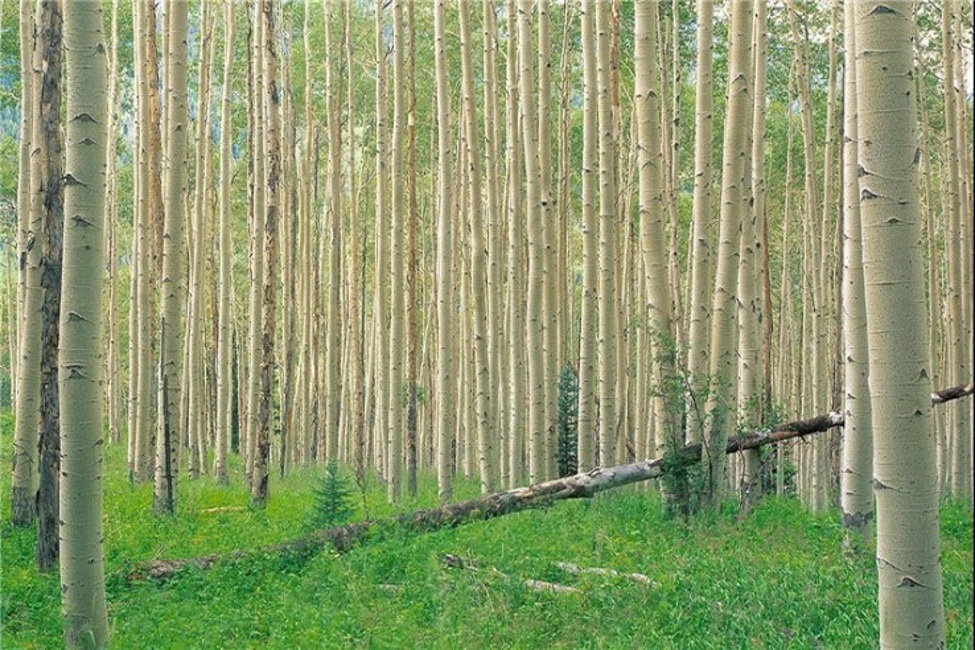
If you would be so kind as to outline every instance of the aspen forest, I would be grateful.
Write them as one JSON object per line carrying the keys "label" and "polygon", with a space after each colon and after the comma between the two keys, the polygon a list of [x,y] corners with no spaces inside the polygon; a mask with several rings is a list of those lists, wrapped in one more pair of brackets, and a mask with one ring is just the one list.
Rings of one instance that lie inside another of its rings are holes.
{"label": "aspen forest", "polygon": [[0,9],[0,450],[0,646],[14,648],[972,648],[973,616],[973,4],[959,0],[1,0]]}

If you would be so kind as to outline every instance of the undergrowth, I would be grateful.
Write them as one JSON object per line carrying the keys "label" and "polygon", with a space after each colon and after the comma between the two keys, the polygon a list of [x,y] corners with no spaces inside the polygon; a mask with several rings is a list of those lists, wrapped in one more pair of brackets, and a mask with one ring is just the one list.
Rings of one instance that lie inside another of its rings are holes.
{"label": "undergrowth", "polygon": [[[397,534],[341,554],[326,552],[299,564],[271,555],[218,565],[208,572],[189,572],[164,585],[149,582],[127,585],[123,576],[134,564],[154,558],[178,558],[259,546],[301,536],[306,528],[321,470],[299,470],[272,484],[267,509],[251,511],[239,466],[233,466],[232,487],[219,487],[208,477],[191,483],[181,477],[177,517],[159,519],[151,515],[151,485],[128,486],[123,445],[106,449],[105,545],[113,647],[120,648],[535,648],[875,648],[878,639],[874,558],[843,559],[839,517],[811,515],[792,499],[766,498],[745,518],[727,514],[701,514],[684,521],[666,517],[659,497],[647,489],[622,488],[588,501],[573,501],[423,535]],[[54,648],[62,645],[58,575],[38,576],[33,568],[33,533],[9,527],[9,473],[2,488],[2,623],[0,645],[5,648]],[[966,508],[948,503],[942,511],[942,540],[948,648],[972,647],[972,518]],[[559,562],[647,575],[651,586],[620,576],[572,574],[557,566]],[[390,514],[382,486],[374,477],[367,483],[366,504],[373,518]],[[436,504],[436,477],[422,475],[418,498],[397,508],[402,511]],[[530,579],[574,587],[581,593],[554,593],[530,589],[522,583]],[[477,563],[478,570],[447,568],[440,558],[449,553]],[[457,498],[475,496],[477,483],[460,479]],[[357,498],[351,518],[363,516]],[[0,442],[9,456],[9,433]]]}

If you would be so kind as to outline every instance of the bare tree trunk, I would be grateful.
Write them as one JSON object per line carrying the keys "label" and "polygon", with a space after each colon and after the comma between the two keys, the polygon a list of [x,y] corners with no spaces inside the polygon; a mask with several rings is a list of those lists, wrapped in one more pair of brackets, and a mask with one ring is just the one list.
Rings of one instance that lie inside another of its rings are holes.
{"label": "bare tree trunk", "polygon": [[40,168],[38,191],[42,216],[42,225],[39,244],[41,248],[41,270],[40,285],[42,293],[40,320],[42,342],[40,360],[40,410],[38,444],[39,484],[36,497],[37,529],[36,564],[39,572],[47,572],[57,567],[59,538],[59,483],[61,459],[58,352],[62,273],[64,171],[62,159],[63,147],[61,132],[62,7],[57,0],[38,3],[35,69],[42,71],[36,89],[39,111],[34,118],[33,148]]}

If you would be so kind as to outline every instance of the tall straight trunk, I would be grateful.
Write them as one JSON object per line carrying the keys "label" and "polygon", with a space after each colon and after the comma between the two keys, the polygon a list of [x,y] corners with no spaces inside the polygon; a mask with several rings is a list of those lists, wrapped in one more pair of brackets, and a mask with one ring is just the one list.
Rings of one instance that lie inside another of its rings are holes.
{"label": "tall straight trunk", "polygon": [[506,70],[507,101],[505,108],[506,140],[506,162],[508,246],[507,282],[508,368],[508,486],[521,485],[525,476],[525,464],[523,460],[526,395],[525,339],[524,252],[525,233],[522,206],[522,165],[520,106],[518,69],[520,65],[518,24],[515,0],[508,0],[506,7],[508,36]]}
{"label": "tall straight trunk", "polygon": [[406,411],[406,429],[407,493],[412,499],[417,494],[418,445],[417,396],[419,338],[417,275],[418,267],[417,248],[416,155],[416,111],[415,36],[414,3],[409,3],[407,12],[409,49],[408,66],[407,159],[406,164],[408,220],[407,224],[406,281],[407,318],[406,329],[407,346],[406,373],[407,398]]}
{"label": "tall straight trunk", "polygon": [[42,345],[40,359],[40,412],[38,441],[39,481],[36,502],[38,530],[35,558],[38,571],[47,572],[56,566],[58,555],[58,513],[60,461],[60,416],[58,388],[58,360],[62,262],[63,216],[63,177],[61,126],[62,8],[58,1],[39,2],[36,21],[37,43],[35,50],[35,69],[42,71],[36,88],[38,112],[34,118],[33,150],[40,168],[38,191],[42,216],[41,240],[34,243],[41,247],[41,270],[40,285],[42,293],[40,321]]}
{"label": "tall straight trunk", "polygon": [[599,170],[599,219],[600,227],[598,304],[599,320],[599,421],[599,465],[606,466],[613,464],[616,458],[618,397],[617,393],[618,331],[616,295],[617,239],[618,218],[617,209],[616,168],[617,140],[615,136],[611,83],[613,76],[610,57],[610,42],[614,30],[608,3],[597,3],[595,9]]}
{"label": "tall straight trunk", "polygon": [[219,250],[218,309],[219,332],[218,339],[216,385],[217,389],[217,409],[216,438],[214,446],[214,475],[218,484],[225,485],[229,483],[228,470],[232,416],[231,409],[233,387],[231,363],[232,349],[233,306],[232,302],[233,260],[231,225],[232,126],[231,113],[235,29],[234,0],[224,0],[224,60],[220,123]]}
{"label": "tall straight trunk", "polygon": [[118,194],[118,176],[116,172],[116,132],[119,119],[117,101],[119,81],[118,44],[119,37],[118,24],[118,0],[113,0],[111,5],[109,71],[109,122],[108,131],[111,135],[108,142],[106,200],[109,205],[106,252],[109,271],[108,304],[108,335],[106,343],[106,395],[109,442],[117,445],[121,439],[121,367],[120,362],[118,292],[119,281],[117,216],[118,212],[118,202],[109,200]]}
{"label": "tall straight trunk", "polygon": [[167,25],[169,31],[167,113],[167,162],[164,181],[166,196],[163,248],[162,302],[159,365],[159,428],[157,432],[154,496],[154,512],[159,513],[175,513],[175,494],[178,469],[176,457],[179,440],[182,347],[181,338],[185,288],[183,267],[186,178],[185,168],[188,120],[187,113],[187,4],[175,3],[169,7],[170,14]]}
{"label": "tall straight trunk", "polygon": [[136,330],[136,393],[133,418],[135,440],[133,444],[133,477],[136,482],[149,481],[154,475],[152,443],[154,437],[157,406],[157,376],[154,359],[157,350],[156,312],[157,304],[155,293],[160,275],[163,213],[161,173],[161,154],[158,85],[158,67],[156,59],[155,12],[149,11],[147,5],[138,3],[138,26],[144,46],[136,48],[140,74],[137,92],[139,119],[139,214],[138,309],[139,321]]}
{"label": "tall straight trunk", "polygon": [[402,488],[403,434],[404,414],[402,395],[403,379],[404,322],[402,316],[405,312],[404,259],[404,231],[406,212],[404,167],[404,157],[407,113],[405,80],[406,46],[404,28],[404,0],[393,0],[393,123],[391,149],[392,202],[391,207],[391,321],[389,341],[388,405],[389,411],[387,469],[388,500],[392,503],[400,500]]}
{"label": "tall straight trunk", "polygon": [[538,149],[537,108],[535,100],[531,30],[532,4],[530,0],[518,0],[519,99],[521,108],[521,129],[526,181],[526,212],[528,247],[527,343],[528,363],[528,441],[529,478],[532,483],[541,480],[544,472],[545,394],[543,353],[544,337],[543,306],[543,255],[540,171]]}
{"label": "tall straight trunk", "polygon": [[845,374],[844,433],[840,477],[840,503],[846,543],[852,549],[854,537],[867,542],[870,537],[873,516],[872,471],[873,433],[871,425],[871,403],[868,376],[868,342],[867,338],[858,175],[857,171],[859,143],[857,103],[855,4],[847,2],[844,6],[844,81],[843,194],[844,204],[843,227],[843,315]]}
{"label": "tall straight trunk", "polygon": [[[13,259],[9,268],[17,268],[17,284],[16,297],[11,296],[13,308],[8,311],[13,316],[9,333],[10,353],[11,402],[16,409],[19,377],[18,368],[21,332],[20,323],[22,319],[24,305],[25,275],[21,273],[20,256],[25,249],[31,197],[31,159],[30,154],[33,111],[22,111],[20,116],[18,160],[16,245],[13,250]],[[34,24],[31,1],[19,0],[19,44],[21,91],[20,106],[32,106],[33,98],[32,55]]]}
{"label": "tall straight trunk", "polygon": [[[351,417],[351,442],[353,446],[351,457],[353,467],[359,480],[363,480],[366,471],[365,456],[364,366],[363,347],[364,329],[363,325],[364,303],[361,296],[364,284],[365,258],[365,229],[358,216],[357,208],[356,181],[357,162],[355,156],[357,144],[355,140],[356,122],[352,118],[355,107],[355,85],[349,80],[347,106],[348,110],[349,190],[350,199],[348,207],[350,228],[349,255],[349,289],[348,308],[349,330],[350,382],[351,403],[349,410]],[[347,69],[353,69],[353,21],[354,9],[351,5],[346,8],[345,38]]]}
{"label": "tall straight trunk", "polygon": [[502,260],[502,227],[499,142],[500,138],[498,105],[497,54],[498,47],[496,17],[496,2],[482,2],[482,41],[484,154],[486,252],[487,345],[488,372],[490,392],[490,402],[494,407],[495,450],[492,457],[499,462],[497,474],[504,486],[507,473],[506,437],[505,432],[506,415],[504,394],[502,340],[503,295],[501,278]]}
{"label": "tall straight trunk", "polygon": [[[389,390],[386,381],[389,369],[388,334],[389,292],[388,252],[390,247],[390,229],[388,223],[387,199],[389,178],[387,166],[387,108],[385,84],[387,48],[383,34],[384,26],[383,16],[384,0],[376,0],[374,37],[376,76],[375,111],[376,144],[375,167],[376,186],[375,197],[375,268],[373,282],[374,286],[373,379],[375,385],[373,437],[378,459],[384,458],[387,450],[389,406]],[[387,471],[381,464],[377,469]]]}
{"label": "tall straight trunk", "polygon": [[475,365],[478,463],[482,493],[487,494],[495,490],[496,470],[494,441],[495,433],[493,423],[487,342],[488,336],[488,314],[485,294],[487,290],[486,246],[482,213],[480,141],[480,134],[477,126],[471,51],[470,8],[469,0],[461,0],[459,8],[461,48],[463,111],[468,169],[470,246],[471,254],[471,293]]}
{"label": "tall straight trunk", "polygon": [[709,359],[710,305],[710,279],[712,274],[710,253],[712,164],[713,100],[713,0],[697,0],[697,80],[695,88],[695,104],[694,183],[692,229],[689,245],[691,261],[690,298],[688,307],[687,362],[692,394],[688,411],[687,434],[688,443],[703,440],[704,396],[696,394],[702,390],[705,378],[710,369]]}
{"label": "tall straight trunk", "polygon": [[595,18],[596,4],[591,0],[585,0],[582,5],[581,16],[583,71],[583,141],[582,164],[583,260],[580,337],[579,344],[578,467],[579,471],[589,471],[597,466],[598,453],[595,429],[598,420],[597,383],[597,359],[598,241],[599,233],[596,206],[596,160],[597,132],[595,32]]}
{"label": "tall straight trunk", "polygon": [[253,12],[248,12],[253,20],[251,38],[249,45],[249,121],[249,155],[252,161],[251,190],[249,197],[250,286],[248,299],[249,323],[246,360],[247,374],[246,422],[244,451],[245,461],[245,474],[248,487],[253,487],[255,457],[257,452],[256,443],[258,436],[261,394],[262,322],[263,314],[262,305],[264,278],[269,272],[264,255],[263,236],[264,217],[265,167],[264,137],[265,119],[263,97],[260,82],[263,71],[263,23],[260,3],[256,3]]}
{"label": "tall straight trunk", "polygon": [[[960,109],[958,97],[954,91],[955,71],[954,41],[958,36],[954,31],[954,15],[959,6],[950,0],[944,0],[942,7],[942,69],[945,86],[945,126],[948,163],[946,178],[948,205],[946,244],[947,270],[948,358],[946,379],[950,381],[957,377],[969,377],[971,372],[968,351],[971,336],[970,329],[966,334],[966,319],[963,291],[963,196],[962,161],[967,144],[963,142],[965,130],[959,128],[958,115]],[[953,496],[971,502],[972,482],[970,465],[972,454],[970,409],[963,405],[952,405],[948,421],[949,426],[951,469],[950,485]]]}
{"label": "tall straight trunk", "polygon": [[65,214],[63,294],[61,299],[59,365],[60,410],[62,414],[60,517],[61,594],[65,644],[67,648],[107,647],[109,638],[105,588],[102,519],[103,486],[102,479],[102,429],[100,369],[101,281],[104,266],[105,174],[108,133],[107,66],[101,3],[70,2],[65,5],[64,28],[67,75],[67,117],[64,210]]}
{"label": "tall straight trunk", "polygon": [[[738,388],[739,412],[747,426],[761,426],[764,422],[762,325],[764,316],[762,303],[763,249],[761,226],[764,218],[765,110],[766,101],[767,15],[766,1],[760,0],[755,3],[753,33],[753,70],[754,88],[751,119],[752,135],[750,183],[751,207],[743,217],[738,273],[739,301],[739,323],[738,334],[739,356],[739,381]],[[760,457],[755,449],[743,453],[740,486],[742,501],[747,509],[761,494]]]}
{"label": "tall straight trunk", "polygon": [[436,83],[438,155],[437,235],[437,288],[438,358],[436,386],[437,414],[437,460],[438,494],[440,503],[449,503],[453,498],[453,469],[451,459],[454,404],[448,397],[452,393],[453,371],[453,331],[452,324],[454,287],[452,281],[451,185],[450,116],[450,106],[447,63],[445,49],[444,14],[444,0],[437,0],[434,6],[434,38]]}
{"label": "tall straight trunk", "polygon": [[[658,6],[648,0],[642,0],[635,5],[635,101],[639,179],[640,245],[644,278],[643,293],[646,297],[647,324],[650,336],[653,399],[648,407],[652,415],[651,430],[655,436],[654,455],[658,456],[683,447],[684,441],[679,426],[680,414],[675,411],[676,397],[665,392],[673,383],[676,347],[672,319],[672,298],[668,278],[668,249],[665,223],[666,211],[664,192],[660,110],[659,101],[661,96],[659,70],[656,61],[657,48]],[[641,430],[646,424],[639,420],[634,427]]]}
{"label": "tall straight trunk", "polygon": [[41,297],[40,276],[42,226],[39,188],[39,157],[31,156],[34,145],[34,116],[39,112],[38,89],[40,73],[33,66],[34,18],[29,0],[21,0],[20,12],[21,78],[21,106],[31,110],[22,110],[18,188],[18,232],[19,282],[17,313],[18,347],[11,368],[16,385],[14,405],[15,423],[12,465],[11,519],[14,525],[25,527],[33,524],[35,517],[35,495],[37,487],[37,443],[40,402],[40,357],[41,353],[40,314]]}
{"label": "tall straight trunk", "polygon": [[200,30],[201,34],[196,115],[196,152],[190,235],[187,325],[186,385],[188,461],[188,472],[190,480],[195,480],[205,468],[201,461],[201,455],[205,456],[204,414],[206,409],[203,378],[205,365],[203,354],[204,318],[202,312],[204,305],[203,294],[208,283],[203,281],[205,270],[204,254],[207,205],[205,199],[207,183],[210,179],[206,164],[210,158],[209,117],[210,74],[209,55],[213,34],[210,4],[201,4],[200,9]]}
{"label": "tall straight trunk", "polygon": [[880,647],[891,648],[910,644],[928,647],[945,647],[945,634],[939,535],[939,499],[936,477],[936,451],[931,419],[931,387],[926,334],[921,336],[926,321],[919,209],[917,194],[919,154],[916,137],[917,124],[913,82],[912,5],[907,1],[865,1],[855,5],[860,200],[863,238],[863,258],[870,387],[873,405],[874,451],[873,485],[877,511],[877,559],[879,590]]}
{"label": "tall straight trunk", "polygon": [[705,456],[704,467],[707,478],[705,499],[714,509],[720,504],[725,483],[725,456],[720,452],[726,444],[729,433],[733,427],[736,402],[734,391],[737,385],[736,323],[738,302],[737,273],[741,222],[747,213],[751,197],[746,189],[750,172],[748,164],[752,110],[751,51],[753,16],[753,2],[743,0],[732,5],[727,103],[723,149],[723,161],[717,267],[711,314],[710,361],[710,375],[713,379],[712,388],[708,396],[706,411],[708,423],[705,429],[708,452]]}
{"label": "tall straight trunk", "polygon": [[333,45],[332,26],[336,4],[330,0],[325,0],[325,18],[327,63],[326,70],[326,96],[328,100],[328,202],[326,222],[329,226],[329,281],[326,361],[328,378],[326,402],[324,435],[326,439],[325,456],[329,460],[338,459],[339,443],[339,425],[343,384],[341,368],[342,354],[342,331],[343,327],[341,298],[342,280],[342,230],[343,214],[341,110],[341,83],[338,71],[339,48]]}
{"label": "tall straight trunk", "polygon": [[266,174],[263,213],[263,241],[265,269],[262,288],[262,333],[261,340],[259,409],[251,492],[251,505],[263,506],[268,499],[269,481],[270,442],[273,418],[273,379],[275,363],[274,343],[276,306],[276,278],[274,272],[277,262],[279,206],[279,195],[281,164],[279,121],[281,96],[277,78],[277,55],[274,4],[269,0],[262,1],[263,38],[263,68],[261,72],[261,92],[266,125],[263,146],[266,163]]}
{"label": "tall straight trunk", "polygon": [[557,268],[557,214],[554,203],[552,174],[551,97],[551,66],[550,7],[549,0],[538,0],[537,5],[538,54],[538,150],[541,203],[541,226],[543,299],[542,308],[544,363],[544,396],[545,406],[543,479],[555,478],[558,474],[556,462],[557,450],[556,420],[558,376],[560,367],[559,324],[557,293],[561,275]]}

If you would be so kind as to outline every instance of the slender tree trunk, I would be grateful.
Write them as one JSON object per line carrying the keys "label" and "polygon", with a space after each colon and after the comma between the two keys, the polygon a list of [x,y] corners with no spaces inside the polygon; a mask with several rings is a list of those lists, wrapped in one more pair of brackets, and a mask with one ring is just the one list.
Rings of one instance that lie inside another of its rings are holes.
{"label": "slender tree trunk", "polygon": [[[266,174],[263,211],[263,241],[259,242],[264,248],[264,270],[262,290],[262,326],[260,368],[260,392],[257,421],[255,453],[251,490],[251,504],[260,507],[266,504],[269,492],[270,442],[273,424],[273,382],[275,362],[274,344],[276,307],[276,279],[274,272],[277,261],[281,160],[279,126],[279,117],[281,97],[277,77],[277,56],[274,3],[270,0],[262,0],[263,42],[260,46],[264,49],[261,90],[266,125],[263,146],[266,163]],[[259,359],[253,358],[256,365]],[[254,367],[252,373],[259,369]]]}
{"label": "slender tree trunk", "polygon": [[41,353],[40,312],[42,293],[40,286],[42,222],[39,187],[40,177],[39,157],[31,154],[34,147],[34,120],[39,111],[39,92],[40,76],[32,62],[34,41],[34,18],[29,0],[21,0],[20,10],[22,91],[20,105],[31,110],[22,110],[18,200],[18,246],[19,262],[18,325],[18,347],[12,369],[16,384],[14,406],[15,419],[11,508],[11,517],[13,525],[25,527],[33,524],[35,517],[35,497],[38,479],[37,430],[40,414],[40,357]]}
{"label": "slender tree trunk", "polygon": [[597,466],[598,451],[595,433],[598,419],[597,384],[597,350],[598,332],[597,313],[598,291],[598,246],[599,230],[596,207],[596,191],[597,161],[596,157],[597,133],[595,30],[596,3],[591,0],[585,0],[582,5],[582,47],[584,82],[583,99],[582,205],[583,217],[583,266],[579,361],[578,452],[578,470],[587,471]]}
{"label": "slender tree trunk", "polygon": [[404,156],[407,112],[405,92],[406,40],[404,30],[404,0],[393,0],[393,79],[394,111],[391,150],[392,203],[391,218],[391,322],[389,344],[389,370],[387,386],[389,404],[387,472],[388,486],[388,500],[392,503],[400,500],[402,488],[403,434],[404,417],[403,390],[404,324],[402,316],[405,312],[404,279],[404,238],[406,210]]}
{"label": "slender tree trunk", "polygon": [[454,404],[448,397],[452,393],[453,371],[453,323],[454,289],[452,281],[452,216],[450,192],[452,185],[450,139],[450,105],[445,47],[444,12],[444,0],[437,0],[434,6],[435,58],[437,113],[438,159],[437,246],[437,286],[438,358],[436,391],[437,405],[437,453],[438,495],[441,503],[449,503],[453,498],[453,469],[451,459]]}
{"label": "slender tree trunk", "polygon": [[713,0],[697,0],[697,81],[695,89],[695,108],[694,183],[692,229],[689,245],[691,261],[690,296],[688,311],[688,368],[691,391],[687,427],[687,438],[690,443],[703,440],[703,402],[706,398],[703,394],[705,378],[710,369],[708,334],[710,330],[710,280],[712,273],[710,251],[711,212],[713,105]]}
{"label": "slender tree trunk", "polygon": [[859,186],[857,169],[859,141],[857,103],[855,4],[847,2],[844,6],[844,31],[845,47],[844,70],[844,105],[843,170],[844,184],[843,287],[843,317],[845,360],[844,442],[840,475],[841,511],[847,546],[854,549],[853,537],[868,542],[872,529],[873,511],[872,476],[873,431],[871,425],[871,403],[868,376],[868,346],[865,309]]}
{"label": "slender tree trunk", "polygon": [[101,282],[104,267],[105,173],[108,134],[107,68],[101,3],[70,2],[65,5],[64,26],[67,79],[67,117],[65,183],[64,277],[60,316],[59,382],[62,422],[60,516],[61,595],[64,620],[64,641],[67,648],[108,647],[109,636],[105,589],[102,520],[102,434],[100,367],[98,358],[101,311]]}
{"label": "slender tree trunk", "polygon": [[234,0],[224,0],[224,60],[220,123],[220,178],[219,201],[219,257],[218,312],[219,329],[217,359],[217,413],[216,436],[214,448],[214,475],[218,484],[225,485],[229,483],[228,470],[232,416],[231,409],[233,387],[232,372],[232,350],[233,314],[232,293],[233,271],[233,241],[231,231],[231,220],[232,134],[231,105],[233,86],[233,70],[235,29]]}
{"label": "slender tree trunk", "polygon": [[856,27],[859,176],[863,240],[863,258],[870,387],[873,405],[874,453],[873,483],[877,510],[877,558],[879,589],[880,647],[891,648],[909,644],[944,648],[945,640],[934,434],[931,426],[930,375],[925,324],[925,307],[917,181],[918,156],[913,78],[912,6],[908,1],[861,2],[856,5]]}
{"label": "slender tree trunk", "polygon": [[726,123],[723,147],[723,162],[717,268],[711,313],[710,372],[713,381],[706,408],[708,423],[705,429],[708,453],[705,459],[707,482],[705,499],[713,509],[720,505],[725,482],[725,456],[721,452],[733,427],[736,401],[733,391],[737,384],[736,321],[739,296],[736,281],[741,222],[747,213],[751,196],[746,190],[748,176],[749,136],[752,112],[751,85],[751,51],[753,16],[753,3],[745,0],[732,5]]}
{"label": "slender tree trunk", "polygon": [[477,126],[471,51],[470,8],[469,0],[460,0],[460,28],[463,95],[465,99],[463,108],[468,169],[470,246],[471,254],[471,293],[475,366],[477,429],[477,449],[481,491],[486,494],[494,491],[496,480],[493,415],[492,408],[487,344],[488,334],[488,314],[485,294],[487,290],[486,247],[481,205],[480,138]]}
{"label": "slender tree trunk", "polygon": [[154,509],[157,514],[175,512],[175,492],[178,469],[176,458],[180,437],[178,424],[181,420],[179,410],[182,348],[181,339],[183,308],[185,301],[184,272],[183,268],[186,177],[185,169],[187,128],[187,4],[175,3],[169,7],[170,15],[168,21],[169,34],[167,117],[167,162],[165,179],[166,202],[163,247],[162,303],[159,366],[159,428],[157,432]]}
{"label": "slender tree trunk", "polygon": [[36,88],[39,111],[34,118],[33,148],[40,168],[38,192],[41,204],[42,222],[40,241],[34,244],[41,246],[41,270],[40,285],[42,294],[40,321],[42,345],[40,359],[40,412],[38,441],[39,483],[36,499],[37,524],[36,564],[39,572],[48,572],[56,566],[58,557],[59,481],[61,460],[59,395],[58,390],[58,361],[62,263],[64,170],[62,160],[63,147],[61,131],[62,11],[60,2],[50,0],[38,4],[35,69],[42,71]]}
{"label": "slender tree trunk", "polygon": [[595,8],[597,87],[599,186],[599,219],[600,227],[598,305],[599,411],[598,427],[599,433],[599,465],[608,466],[616,460],[618,397],[617,393],[618,333],[616,294],[617,238],[616,141],[612,111],[610,43],[613,27],[609,4],[597,2]]}
{"label": "slender tree trunk", "polygon": [[508,0],[506,5],[508,38],[506,69],[507,99],[505,110],[506,132],[506,154],[508,246],[507,286],[508,338],[508,426],[509,444],[508,449],[509,487],[520,484],[525,478],[524,456],[526,412],[525,317],[524,249],[525,233],[522,205],[522,150],[519,91],[520,87],[519,73],[520,61],[519,46],[521,42],[515,0]]}

